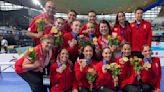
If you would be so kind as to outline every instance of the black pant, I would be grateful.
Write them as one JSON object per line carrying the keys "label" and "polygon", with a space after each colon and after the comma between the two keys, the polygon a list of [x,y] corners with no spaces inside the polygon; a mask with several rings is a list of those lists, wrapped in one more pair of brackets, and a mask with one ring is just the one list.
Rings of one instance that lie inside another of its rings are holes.
{"label": "black pant", "polygon": [[98,92],[98,90],[94,88],[93,87],[91,91],[89,88],[87,88],[83,87],[79,89],[79,92]]}
{"label": "black pant", "polygon": [[141,86],[142,92],[153,92],[151,91],[155,89],[151,86],[151,85],[143,83],[139,86]]}
{"label": "black pant", "polygon": [[125,86],[122,91],[125,92],[141,92],[140,87],[138,86],[128,84],[128,85]]}
{"label": "black pant", "polygon": [[137,56],[139,58],[144,58],[144,57],[141,52],[137,51],[132,51],[132,56]]}
{"label": "black pant", "polygon": [[28,72],[18,73],[18,75],[22,77],[29,85],[32,91],[33,92],[46,92],[46,90],[43,85],[43,76],[41,72],[37,72],[29,71]]}
{"label": "black pant", "polygon": [[117,92],[113,90],[106,87],[104,87],[99,89],[98,88],[98,92]]}

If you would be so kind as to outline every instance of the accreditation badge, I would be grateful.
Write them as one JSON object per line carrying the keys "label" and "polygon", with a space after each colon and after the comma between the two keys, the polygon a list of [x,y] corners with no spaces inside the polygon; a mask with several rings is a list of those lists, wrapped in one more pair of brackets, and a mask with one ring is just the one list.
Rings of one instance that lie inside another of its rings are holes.
{"label": "accreditation badge", "polygon": [[144,24],[143,29],[146,29],[146,24]]}
{"label": "accreditation badge", "polygon": [[114,31],[118,31],[118,28],[114,28]]}

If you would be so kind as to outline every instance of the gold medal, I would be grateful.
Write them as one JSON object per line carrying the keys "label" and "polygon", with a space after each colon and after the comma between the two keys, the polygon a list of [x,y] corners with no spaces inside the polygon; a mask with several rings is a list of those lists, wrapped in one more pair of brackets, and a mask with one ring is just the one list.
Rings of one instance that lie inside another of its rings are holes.
{"label": "gold medal", "polygon": [[86,66],[86,61],[84,61],[86,60],[82,61],[82,66]]}
{"label": "gold medal", "polygon": [[63,65],[61,66],[64,71],[66,69],[66,65],[65,64],[61,64]]}
{"label": "gold medal", "polygon": [[52,33],[58,33],[58,29],[57,31],[56,27],[52,27],[51,32]]}
{"label": "gold medal", "polygon": [[125,63],[126,61],[127,63],[128,59],[127,57],[123,57],[122,59]]}
{"label": "gold medal", "polygon": [[151,64],[149,63],[147,63],[147,68],[151,68]]}

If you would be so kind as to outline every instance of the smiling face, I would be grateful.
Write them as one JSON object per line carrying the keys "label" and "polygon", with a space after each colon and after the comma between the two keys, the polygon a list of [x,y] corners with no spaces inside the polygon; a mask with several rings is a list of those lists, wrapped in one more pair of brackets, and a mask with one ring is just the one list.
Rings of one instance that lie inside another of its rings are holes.
{"label": "smiling face", "polygon": [[93,48],[91,46],[87,45],[88,46],[84,47],[83,53],[85,58],[88,60],[92,60],[91,59],[93,55]]}
{"label": "smiling face", "polygon": [[119,23],[123,23],[125,21],[125,17],[124,13],[121,12],[117,14]]}
{"label": "smiling face", "polygon": [[89,12],[88,15],[88,22],[92,22],[95,23],[96,21],[96,13],[94,12]]}
{"label": "smiling face", "polygon": [[103,35],[108,35],[109,31],[109,28],[107,24],[105,23],[100,23],[99,29],[102,36]]}
{"label": "smiling face", "polygon": [[151,46],[144,46],[142,51],[142,55],[146,58],[151,58],[152,51],[150,47]]}
{"label": "smiling face", "polygon": [[79,20],[78,22],[77,20],[73,22],[71,28],[72,26],[72,30],[75,34],[79,34],[81,28],[81,24]]}
{"label": "smiling face", "polygon": [[62,49],[59,55],[60,63],[65,64],[66,64],[69,58],[69,55],[67,50],[66,49]]}
{"label": "smiling face", "polygon": [[111,50],[109,49],[111,48],[104,48],[102,54],[104,60],[109,61],[110,61],[112,54]]}
{"label": "smiling face", "polygon": [[70,24],[72,22],[76,19],[76,13],[72,11],[70,11],[67,16],[67,20]]}
{"label": "smiling face", "polygon": [[124,44],[121,50],[123,54],[123,55],[127,57],[131,55],[131,48],[129,44]]}
{"label": "smiling face", "polygon": [[88,34],[92,34],[91,35],[95,33],[95,31],[94,24],[92,22],[88,22],[86,26],[87,26]]}
{"label": "smiling face", "polygon": [[55,26],[58,31],[62,31],[64,24],[64,20],[60,18],[58,18],[55,23]]}
{"label": "smiling face", "polygon": [[43,39],[41,42],[42,48],[45,52],[46,51],[52,50],[53,44],[54,44],[54,40],[52,39]]}

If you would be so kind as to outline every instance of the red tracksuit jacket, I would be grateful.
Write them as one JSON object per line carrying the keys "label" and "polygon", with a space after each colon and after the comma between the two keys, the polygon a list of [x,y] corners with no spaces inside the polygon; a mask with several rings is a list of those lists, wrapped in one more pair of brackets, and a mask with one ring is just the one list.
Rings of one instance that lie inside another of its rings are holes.
{"label": "red tracksuit jacket", "polygon": [[[34,19],[30,24],[28,28],[30,32],[37,33],[39,33],[37,31],[37,27],[35,22],[36,22],[37,19],[42,18],[43,18],[47,21],[48,21],[48,17],[43,13],[44,14],[41,14],[35,17]],[[43,29],[43,34],[45,35],[50,33],[52,26],[47,23],[47,25],[45,29],[44,31]],[[33,38],[33,39],[38,45],[40,42],[40,38]],[[54,23],[55,23],[56,18],[54,16],[53,21],[52,25]]]}
{"label": "red tracksuit jacket", "polygon": [[71,24],[70,26],[68,23],[68,21],[65,21],[64,24],[63,30],[63,34],[70,32],[72,32]]}
{"label": "red tracksuit jacket", "polygon": [[76,83],[73,69],[73,65],[66,64],[68,65],[65,66],[67,66],[65,70],[61,73],[56,72],[57,67],[58,69],[58,64],[56,61],[55,63],[51,65],[50,70],[50,82],[52,86],[51,88],[51,92],[62,92],[73,88],[77,88],[77,84]]}
{"label": "red tracksuit jacket", "polygon": [[[159,88],[160,90],[160,86],[161,74],[161,70],[160,59],[156,57],[153,57],[151,58],[152,60],[151,68],[147,70],[143,69],[141,72],[141,76],[142,82],[150,85],[156,88]],[[144,64],[144,61],[142,61],[142,64]]]}
{"label": "red tracksuit jacket", "polygon": [[120,35],[120,40],[121,42],[124,41],[131,43],[131,30],[130,25],[128,25],[125,27],[126,28],[122,30],[124,32],[122,33],[121,33],[121,29],[122,29],[120,25],[118,24],[116,25],[115,25],[112,31],[112,32],[116,32],[118,35],[119,37]]}
{"label": "red tracksuit jacket", "polygon": [[[86,78],[86,74],[89,67],[91,68],[95,68],[97,63],[97,61],[96,60],[92,60],[91,62],[92,63],[84,67],[82,71],[80,71],[80,66],[77,60],[75,63],[75,68],[74,66],[76,80],[77,80],[79,88],[80,87],[84,87],[89,88],[90,86]],[[95,88],[95,83],[94,86]]]}
{"label": "red tracksuit jacket", "polygon": [[116,60],[116,63],[120,65],[121,67],[120,73],[121,72],[119,76],[119,85],[121,89],[123,88],[128,84],[133,84],[134,83],[133,74],[134,76],[133,72],[133,68],[131,64],[130,65],[130,61],[124,62],[126,63],[121,63],[121,60],[122,56],[120,57]]}
{"label": "red tracksuit jacket", "polygon": [[79,51],[79,46],[77,44],[72,47],[69,46],[69,41],[73,41],[71,40],[73,39],[72,32],[71,32],[64,34],[64,47],[68,50],[70,57],[71,61],[75,62],[77,58],[78,54],[79,56],[79,52],[78,49]]}
{"label": "red tracksuit jacket", "polygon": [[96,70],[98,75],[97,77],[96,84],[96,88],[99,88],[103,86],[104,87],[111,88],[109,89],[114,89],[114,83],[111,72],[109,71],[105,73],[104,74],[102,70],[103,62],[104,61],[100,61],[96,66]]}
{"label": "red tracksuit jacket", "polygon": [[[25,58],[28,58],[23,56],[19,59],[18,59],[16,63],[15,64],[15,71],[18,73],[20,73],[28,71],[28,70],[22,68],[22,64],[23,64]],[[36,52],[37,59],[40,59],[38,58],[42,57],[42,56],[41,52],[42,54],[41,50],[41,48],[42,50],[41,45],[38,45],[34,47],[34,48]],[[49,60],[53,60],[54,60],[55,54],[54,52],[50,51],[49,51],[48,55],[50,55],[51,55]],[[52,54],[50,54],[50,53],[51,53]],[[45,58],[44,59],[45,61]],[[49,61],[49,62],[50,62],[51,61]],[[38,66],[38,68],[39,68],[39,67]],[[44,67],[43,66],[43,68],[44,68]],[[34,71],[35,71],[35,70],[34,69]]]}
{"label": "red tracksuit jacket", "polygon": [[132,35],[132,41],[131,39],[132,43],[131,42],[132,46],[130,47],[132,47],[132,51],[137,51],[141,52],[143,44],[144,45],[145,44],[149,44],[151,46],[152,37],[152,33],[151,24],[148,22],[144,20],[141,21],[143,22],[141,22],[139,27],[137,27],[137,25],[136,21],[133,22],[129,25],[131,25]]}

